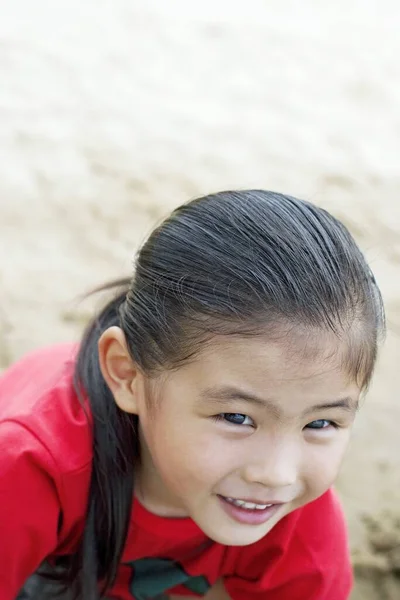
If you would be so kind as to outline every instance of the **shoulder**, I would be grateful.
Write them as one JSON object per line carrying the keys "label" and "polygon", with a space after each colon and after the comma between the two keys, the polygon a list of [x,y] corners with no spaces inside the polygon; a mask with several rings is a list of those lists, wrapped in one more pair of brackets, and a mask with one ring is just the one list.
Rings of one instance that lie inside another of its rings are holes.
{"label": "shoulder", "polygon": [[63,344],[39,350],[24,357],[4,372],[0,378],[0,435],[15,438],[16,443],[10,446],[22,449],[28,444],[49,457],[62,473],[66,473],[78,470],[91,462],[91,434],[88,416],[74,390],[73,379],[77,346],[70,344]]}
{"label": "shoulder", "polygon": [[271,550],[276,556],[283,556],[295,552],[297,548],[303,556],[308,556],[312,560],[318,560],[319,555],[327,557],[338,548],[347,549],[347,530],[342,507],[337,495],[333,489],[329,489],[323,495],[286,516],[263,538],[258,542],[242,548],[241,555],[249,557]]}
{"label": "shoulder", "polygon": [[312,502],[299,509],[297,519],[296,527],[294,534],[317,560],[318,555],[329,556],[337,550],[341,549],[344,551],[348,551],[348,544],[347,527],[343,510],[341,503],[335,491],[331,489],[324,494]]}
{"label": "shoulder", "polygon": [[40,512],[35,501],[30,502],[31,514],[26,508],[25,519],[32,518],[29,527],[36,527],[39,512],[43,528],[53,512],[62,515],[58,524],[58,551],[72,551],[82,528],[85,515],[90,482],[92,459],[92,434],[88,406],[83,407],[74,390],[73,380],[77,347],[70,345],[62,345],[38,351],[23,358],[6,371],[0,379],[0,479],[0,494],[7,495],[10,515],[13,505],[17,506],[21,498],[40,498]]}
{"label": "shoulder", "polygon": [[[294,511],[278,523],[273,530],[258,542],[238,550],[234,577],[227,580],[227,587],[229,592],[235,589],[243,589],[248,598],[252,598],[251,593],[269,590],[272,600],[289,597],[293,599],[322,600],[341,600],[349,596],[352,580],[346,525],[341,505],[334,491],[329,489],[325,494],[308,504]],[[242,598],[233,592],[232,598]]]}

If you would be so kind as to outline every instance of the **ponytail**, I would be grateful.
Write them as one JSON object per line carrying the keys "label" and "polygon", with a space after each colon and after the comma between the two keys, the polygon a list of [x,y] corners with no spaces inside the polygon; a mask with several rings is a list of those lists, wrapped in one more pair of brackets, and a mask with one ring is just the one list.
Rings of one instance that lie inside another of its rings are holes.
{"label": "ponytail", "polygon": [[111,392],[105,382],[100,369],[97,347],[99,337],[110,326],[119,325],[119,309],[126,296],[129,280],[119,280],[95,290],[95,292],[110,289],[114,287],[123,287],[122,291],[104,308],[100,314],[88,327],[84,335],[77,359],[74,382],[76,391],[84,406],[87,398],[89,402],[93,432],[93,454],[92,471],[88,503],[83,535],[77,553],[72,556],[68,573],[68,583],[73,589],[75,598],[81,598],[85,600],[98,600],[114,583],[125,545],[132,507],[133,491],[133,467],[138,455],[137,432],[137,417],[121,411],[115,402]]}
{"label": "ponytail", "polygon": [[101,374],[97,346],[100,335],[110,326],[119,325],[124,332],[131,357],[148,376],[163,370],[177,368],[195,357],[212,337],[218,335],[258,336],[276,332],[283,325],[282,336],[288,326],[300,326],[314,332],[317,328],[334,333],[347,343],[348,351],[343,357],[343,365],[352,379],[365,389],[371,379],[377,356],[378,342],[385,329],[384,307],[381,296],[365,258],[347,229],[329,213],[307,202],[266,190],[242,190],[221,192],[197,199],[176,209],[148,238],[137,255],[132,282],[121,280],[101,289],[122,288],[86,331],[77,360],[75,386],[84,406],[88,399],[93,420],[93,463],[89,499],[83,537],[77,553],[70,561],[69,580],[76,588],[76,596],[88,600],[96,600],[113,585],[124,549],[132,506],[134,465],[140,453],[137,435],[138,419],[119,409]]}

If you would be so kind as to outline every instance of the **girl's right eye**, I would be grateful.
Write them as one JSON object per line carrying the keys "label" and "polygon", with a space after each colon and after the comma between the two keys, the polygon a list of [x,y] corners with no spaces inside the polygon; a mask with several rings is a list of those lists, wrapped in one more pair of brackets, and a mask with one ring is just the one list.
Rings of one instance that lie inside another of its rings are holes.
{"label": "girl's right eye", "polygon": [[231,424],[235,425],[244,426],[242,425],[249,426],[254,426],[254,422],[251,418],[244,414],[238,413],[222,413],[216,416],[216,420],[223,420]]}

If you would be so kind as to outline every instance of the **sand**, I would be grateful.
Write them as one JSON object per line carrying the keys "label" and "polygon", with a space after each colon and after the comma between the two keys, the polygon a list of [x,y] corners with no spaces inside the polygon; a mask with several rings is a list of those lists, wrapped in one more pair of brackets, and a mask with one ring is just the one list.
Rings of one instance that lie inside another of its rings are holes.
{"label": "sand", "polygon": [[37,346],[78,337],[96,302],[75,303],[77,294],[109,278],[129,273],[134,252],[147,233],[172,207],[196,195],[233,187],[264,187],[304,197],[330,209],[351,228],[368,257],[384,293],[388,316],[389,333],[377,370],[375,381],[358,418],[351,447],[338,483],[348,519],[357,580],[352,600],[392,600],[400,598],[400,457],[398,381],[400,354],[400,173],[400,46],[398,4],[395,0],[318,2],[258,1],[235,3],[216,0],[197,3],[180,1],[78,0],[16,0],[1,7],[0,30],[0,249],[1,255],[0,368]]}

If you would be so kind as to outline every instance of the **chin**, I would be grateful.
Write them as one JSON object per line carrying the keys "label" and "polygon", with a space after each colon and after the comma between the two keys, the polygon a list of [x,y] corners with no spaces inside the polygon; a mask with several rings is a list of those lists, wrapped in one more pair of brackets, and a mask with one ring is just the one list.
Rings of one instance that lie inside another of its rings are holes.
{"label": "chin", "polygon": [[217,543],[228,546],[246,546],[257,542],[270,532],[273,526],[271,523],[271,526],[266,529],[256,528],[251,528],[250,530],[244,526],[239,525],[234,532],[231,528],[224,530],[224,528],[219,528],[218,531],[213,531],[204,529],[204,533],[211,539]]}

